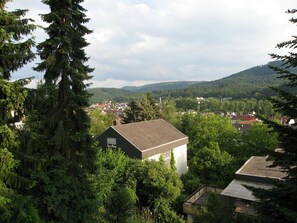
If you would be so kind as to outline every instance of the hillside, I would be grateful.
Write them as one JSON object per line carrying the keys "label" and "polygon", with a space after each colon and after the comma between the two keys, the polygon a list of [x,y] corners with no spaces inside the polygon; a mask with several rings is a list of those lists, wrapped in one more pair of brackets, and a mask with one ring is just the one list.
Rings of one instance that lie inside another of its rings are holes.
{"label": "hillside", "polygon": [[[204,97],[211,97],[224,98],[231,97],[235,99],[246,98],[265,98],[268,96],[274,95],[274,92],[268,86],[278,86],[284,84],[283,80],[277,78],[278,74],[276,72],[269,68],[269,65],[278,67],[281,66],[281,62],[275,61],[276,62],[271,62],[266,65],[264,65],[253,67],[229,76],[215,81],[206,82],[195,84],[186,89],[170,91],[161,91],[155,92],[155,95],[159,97],[169,97],[173,98],[182,97],[195,97],[199,96]],[[290,69],[296,72],[296,69]]]}
{"label": "hillside", "polygon": [[129,95],[130,92],[126,90],[122,89],[112,88],[91,88],[87,90],[92,95],[90,99],[90,103],[96,103],[100,102],[113,100],[118,97],[124,97],[128,95]]}
{"label": "hillside", "polygon": [[118,89],[119,88],[92,88],[88,89],[88,92],[92,94],[91,98],[90,99],[90,104],[95,103],[112,100],[118,102],[124,101],[128,101],[133,98],[141,98],[143,94],[143,93],[156,91],[169,90],[181,89],[186,88],[194,84],[198,83],[198,81],[177,81],[175,82],[167,82],[152,84],[145,85],[137,87],[133,86],[126,86],[122,88]]}
{"label": "hillside", "polygon": [[[132,98],[140,98],[144,92],[151,92],[155,98],[169,98],[192,97],[209,97],[226,98],[230,97],[234,99],[247,98],[254,98],[261,99],[275,94],[268,86],[279,86],[284,84],[283,80],[277,78],[278,74],[276,72],[269,68],[269,65],[278,67],[281,66],[281,62],[276,61],[263,65],[253,67],[229,76],[218,80],[207,82],[177,81],[179,82],[167,82],[147,85],[136,87],[126,86],[121,89],[111,88],[97,88],[89,89],[89,92],[94,94],[91,99],[91,103],[111,100],[116,101],[128,101]],[[297,68],[295,68],[290,70],[296,72],[297,72]]]}
{"label": "hillside", "polygon": [[182,89],[187,88],[195,84],[200,83],[197,81],[176,81],[174,82],[166,82],[153,84],[149,84],[141,86],[135,87],[137,86],[126,86],[121,89],[123,89],[134,92],[150,92],[154,91],[171,90]]}

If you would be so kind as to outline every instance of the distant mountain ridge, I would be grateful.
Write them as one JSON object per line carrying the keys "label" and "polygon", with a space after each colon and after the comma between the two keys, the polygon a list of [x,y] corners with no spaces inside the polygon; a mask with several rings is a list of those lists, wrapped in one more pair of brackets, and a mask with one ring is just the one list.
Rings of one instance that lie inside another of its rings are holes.
{"label": "distant mountain ridge", "polygon": [[[282,79],[277,78],[279,75],[273,70],[269,68],[269,66],[280,67],[282,63],[281,61],[274,61],[264,65],[256,66],[239,72],[215,81],[203,82],[188,81],[166,82],[161,83],[144,85],[139,87],[135,87],[127,86],[120,89],[108,89],[104,88],[90,89],[89,92],[94,94],[92,98],[97,97],[95,101],[99,99],[104,102],[104,99],[120,101],[127,101],[132,98],[140,98],[144,92],[151,92],[155,98],[169,98],[192,97],[207,97],[228,98],[230,97],[235,99],[248,98],[257,98],[259,99],[274,95],[274,93],[268,86],[279,86],[285,84]],[[297,73],[297,68],[288,69],[296,73]],[[101,96],[96,95],[101,93]]]}
{"label": "distant mountain ridge", "polygon": [[[218,80],[208,82],[200,83],[193,85],[186,89],[180,90],[157,92],[158,97],[170,97],[174,98],[181,97],[203,97],[232,98],[236,99],[247,98],[255,98],[262,99],[276,94],[268,87],[284,85],[284,80],[277,78],[279,76],[274,70],[269,68],[270,66],[279,67],[282,65],[282,61],[274,61],[265,65],[257,66],[253,67]],[[290,70],[297,73],[297,68],[292,68],[288,70]]]}
{"label": "distant mountain ridge", "polygon": [[173,82],[166,82],[151,84],[149,84],[141,86],[125,86],[120,89],[122,89],[134,92],[149,92],[163,90],[170,90],[181,89],[189,87],[192,85],[199,83],[199,81],[175,81]]}

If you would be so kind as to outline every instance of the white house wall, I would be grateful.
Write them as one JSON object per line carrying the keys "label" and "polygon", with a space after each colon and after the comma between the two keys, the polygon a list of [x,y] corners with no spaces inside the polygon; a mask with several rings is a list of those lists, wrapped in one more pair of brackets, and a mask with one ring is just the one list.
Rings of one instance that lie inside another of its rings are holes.
{"label": "white house wall", "polygon": [[[187,145],[184,145],[177,147],[173,149],[174,158],[176,163],[177,172],[179,176],[183,175],[184,174],[188,171],[187,160]],[[157,154],[147,158],[149,160],[154,160],[159,161],[160,157],[163,154]]]}
{"label": "white house wall", "polygon": [[187,144],[180,146],[173,149],[174,157],[176,164],[177,172],[179,176],[183,175],[183,174],[187,173],[188,169],[187,162]]}
{"label": "white house wall", "polygon": [[159,161],[160,157],[162,154],[157,154],[155,155],[154,155],[150,157],[147,158],[147,160],[152,160]]}

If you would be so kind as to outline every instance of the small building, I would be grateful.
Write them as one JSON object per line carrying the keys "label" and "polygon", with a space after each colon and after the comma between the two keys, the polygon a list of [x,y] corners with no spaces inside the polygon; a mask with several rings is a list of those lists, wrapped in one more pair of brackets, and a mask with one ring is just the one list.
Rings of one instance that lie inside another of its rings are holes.
{"label": "small building", "polygon": [[176,163],[177,172],[180,176],[188,171],[187,162],[187,149],[188,137],[171,125],[162,119],[158,119],[156,120],[152,120],[127,124],[111,126],[100,135],[98,139],[99,140],[99,144],[103,149],[110,148],[119,148],[128,156],[132,158],[154,160],[159,160],[160,156],[163,156],[165,163],[170,164],[171,156],[172,152]]}
{"label": "small building", "polygon": [[280,180],[288,175],[284,172],[278,167],[271,168],[272,162],[267,160],[267,157],[253,156],[235,173],[235,179],[222,191],[221,195],[231,198],[235,199],[235,212],[247,214],[251,215],[255,215],[255,212],[252,206],[253,202],[257,202],[257,198],[253,196],[252,191],[246,188],[245,185],[254,187],[259,188],[268,189],[272,188],[272,180]]}
{"label": "small building", "polygon": [[272,188],[272,180],[280,180],[288,175],[284,172],[278,167],[271,168],[272,161],[268,161],[267,157],[253,156],[248,160],[247,160],[243,166],[235,173],[235,177],[229,185],[224,189],[215,188],[204,186],[197,190],[187,198],[183,204],[183,211],[187,216],[187,222],[193,222],[195,215],[199,209],[207,204],[208,198],[211,193],[217,194],[219,199],[226,199],[234,202],[236,214],[247,214],[252,216],[257,214],[256,213],[253,207],[254,202],[257,202],[257,198],[253,196],[252,191],[246,188],[246,186],[250,186],[258,188],[268,189]]}
{"label": "small building", "polygon": [[207,205],[208,199],[211,193],[218,194],[216,195],[220,196],[220,193],[224,190],[217,188],[205,186],[202,186],[193,193],[188,197],[187,198],[183,204],[183,212],[186,214],[187,220],[189,223],[194,221],[195,216],[199,210],[199,208]]}

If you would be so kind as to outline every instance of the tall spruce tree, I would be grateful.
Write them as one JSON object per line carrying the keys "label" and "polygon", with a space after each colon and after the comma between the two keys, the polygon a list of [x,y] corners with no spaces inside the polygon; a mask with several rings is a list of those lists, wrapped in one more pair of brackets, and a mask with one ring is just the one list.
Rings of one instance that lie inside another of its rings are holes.
{"label": "tall spruce tree", "polygon": [[[260,200],[258,207],[259,217],[262,222],[274,222],[297,223],[297,145],[297,127],[295,123],[293,126],[284,126],[276,123],[270,122],[269,123],[279,134],[283,152],[271,152],[270,157],[273,161],[273,165],[281,167],[287,173],[287,177],[281,181],[276,181],[274,187],[269,190],[253,189],[254,193]],[[291,51],[284,55],[271,54],[272,58],[283,61],[283,66],[279,68],[274,67],[272,68],[280,74],[279,78],[287,80],[286,88],[273,88],[278,93],[278,97],[271,99],[275,109],[279,112],[293,120],[297,121],[297,97],[296,93],[297,81],[297,74],[289,71],[288,68],[293,67],[297,67],[297,54],[293,51],[296,49],[297,41],[297,36],[293,36],[293,39],[279,44],[278,43],[277,48],[287,48]],[[293,18],[290,20],[293,24],[297,24],[297,19]],[[289,10],[288,13],[293,14],[297,12],[297,10]]]}
{"label": "tall spruce tree", "polygon": [[44,220],[48,222],[93,222],[96,208],[95,199],[88,176],[94,169],[95,152],[89,132],[90,121],[84,109],[88,104],[89,95],[86,90],[87,85],[83,82],[90,79],[89,73],[94,70],[83,64],[88,60],[85,53],[84,49],[88,44],[83,36],[92,32],[83,25],[89,20],[84,13],[85,9],[81,6],[82,0],[44,0],[43,3],[49,6],[50,12],[42,16],[43,20],[50,24],[45,30],[48,35],[47,39],[37,46],[41,61],[35,69],[41,72],[45,72],[44,79],[41,89],[44,95],[37,108],[37,120],[40,125],[36,129],[36,138],[33,144],[37,146],[34,152],[38,154],[44,162],[41,169],[36,169],[34,176],[38,183],[34,190],[34,194],[39,197],[38,203],[40,212]]}
{"label": "tall spruce tree", "polygon": [[8,0],[0,0],[0,216],[1,222],[31,222],[38,221],[37,211],[32,203],[30,197],[24,196],[20,193],[20,188],[28,186],[29,180],[23,178],[17,174],[16,169],[19,165],[20,161],[15,158],[16,154],[24,156],[22,149],[20,148],[19,131],[16,127],[15,123],[20,121],[23,116],[24,103],[27,95],[27,91],[23,86],[29,82],[29,79],[18,80],[14,82],[10,81],[11,73],[22,67],[34,58],[34,54],[31,49],[34,45],[34,41],[32,37],[24,38],[26,36],[31,34],[36,27],[32,24],[30,19],[23,18],[27,10],[23,10],[7,11],[7,6]]}

